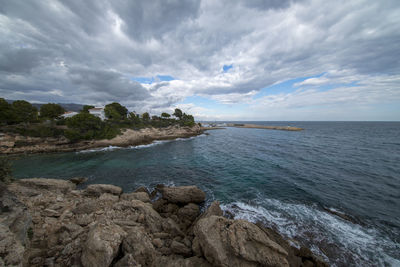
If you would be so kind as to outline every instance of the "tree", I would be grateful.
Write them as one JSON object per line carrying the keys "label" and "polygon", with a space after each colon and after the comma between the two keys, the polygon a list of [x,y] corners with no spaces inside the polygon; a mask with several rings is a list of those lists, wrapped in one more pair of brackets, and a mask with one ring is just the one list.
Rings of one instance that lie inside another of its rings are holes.
{"label": "tree", "polygon": [[102,129],[103,125],[101,119],[91,114],[87,113],[80,113],[66,120],[66,125],[70,128],[66,133],[66,137],[71,140],[74,141],[81,139],[94,139]]}
{"label": "tree", "polygon": [[51,103],[47,103],[49,104],[45,104],[40,107],[40,116],[41,118],[45,118],[54,119],[64,114],[65,110],[64,108],[57,104]]}
{"label": "tree", "polygon": [[141,121],[139,117],[139,115],[134,112],[130,112],[128,115],[128,119],[134,124],[140,124],[141,122]]}
{"label": "tree", "polygon": [[127,114],[128,112],[127,108],[123,106],[116,102],[113,102],[113,103],[106,105],[104,110],[105,112],[106,117],[111,120],[123,120],[127,118]]}
{"label": "tree", "polygon": [[81,111],[81,112],[85,113],[89,113],[89,109],[95,108],[95,106],[89,105],[84,105]]}
{"label": "tree", "polygon": [[163,112],[161,115],[162,118],[169,118],[171,115],[167,113]]}
{"label": "tree", "polygon": [[195,125],[194,118],[192,115],[189,115],[185,113],[183,113],[181,120],[181,125],[185,126],[189,126],[191,127]]}
{"label": "tree", "polygon": [[12,111],[12,107],[4,98],[0,98],[0,124],[5,124],[10,122],[14,119],[12,117],[13,115]]}
{"label": "tree", "polygon": [[28,122],[32,122],[37,120],[37,109],[34,107],[28,102],[23,100],[17,100],[19,101],[14,101],[12,105],[12,109],[14,114],[14,121],[15,123]]}
{"label": "tree", "polygon": [[148,112],[146,112],[142,114],[142,118],[143,122],[149,122],[150,120],[150,116]]}
{"label": "tree", "polygon": [[179,119],[181,119],[183,114],[182,115],[182,111],[180,109],[176,108],[173,114],[173,115]]}

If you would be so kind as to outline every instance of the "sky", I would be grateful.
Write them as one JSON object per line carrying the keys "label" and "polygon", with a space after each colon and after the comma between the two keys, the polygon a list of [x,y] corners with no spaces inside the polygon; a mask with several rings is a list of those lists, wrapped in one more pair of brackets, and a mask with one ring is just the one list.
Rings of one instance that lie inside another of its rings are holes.
{"label": "sky", "polygon": [[119,102],[132,111],[158,114],[179,108],[195,116],[196,120],[290,120],[377,120],[400,121],[400,0],[363,1],[355,0],[318,1],[314,0],[250,0],[246,1],[216,0],[193,1],[161,0],[84,0],[53,1],[45,0],[0,0],[0,97],[13,100],[22,99],[38,103],[77,103],[101,106],[114,101]]}

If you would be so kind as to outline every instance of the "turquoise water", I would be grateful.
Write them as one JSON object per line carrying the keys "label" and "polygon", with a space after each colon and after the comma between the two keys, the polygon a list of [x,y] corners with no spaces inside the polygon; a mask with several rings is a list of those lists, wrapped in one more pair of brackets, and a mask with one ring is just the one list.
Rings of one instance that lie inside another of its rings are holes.
{"label": "turquoise water", "polygon": [[[208,193],[208,202],[216,199],[220,201],[224,209],[233,212],[237,218],[243,218],[253,221],[261,221],[299,243],[309,246],[333,265],[340,266],[400,266],[400,123],[378,122],[265,122],[266,125],[291,125],[306,128],[300,132],[275,131],[271,130],[230,128],[223,130],[209,131],[209,135],[203,135],[193,138],[156,142],[150,145],[128,148],[112,148],[71,153],[33,155],[18,157],[13,166],[17,178],[30,177],[67,178],[75,176],[89,177],[89,183],[110,183],[120,186],[127,192],[143,185],[151,188],[160,183],[172,185],[197,185]],[[327,209],[343,213],[352,218],[352,222],[340,218],[326,211]]]}

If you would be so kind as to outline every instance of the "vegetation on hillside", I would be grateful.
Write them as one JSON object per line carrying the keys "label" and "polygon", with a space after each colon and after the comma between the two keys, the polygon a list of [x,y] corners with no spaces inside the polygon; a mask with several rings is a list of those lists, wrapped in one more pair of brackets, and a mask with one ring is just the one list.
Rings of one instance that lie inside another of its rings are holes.
{"label": "vegetation on hillside", "polygon": [[57,137],[64,136],[72,141],[99,139],[110,139],[121,133],[121,129],[127,128],[134,129],[139,129],[149,127],[166,127],[174,125],[187,126],[191,127],[195,125],[194,116],[184,113],[179,109],[175,109],[172,118],[171,114],[164,112],[159,116],[154,115],[152,116],[147,112],[140,115],[134,112],[129,112],[127,108],[116,102],[111,103],[105,106],[104,111],[106,119],[103,121],[98,117],[90,113],[90,109],[95,107],[90,105],[85,105],[78,115],[65,119],[62,116],[66,110],[59,105],[51,103],[41,105],[40,112],[28,102],[23,100],[15,101],[11,104],[0,97],[0,126],[2,131],[18,133],[25,136],[40,137]]}

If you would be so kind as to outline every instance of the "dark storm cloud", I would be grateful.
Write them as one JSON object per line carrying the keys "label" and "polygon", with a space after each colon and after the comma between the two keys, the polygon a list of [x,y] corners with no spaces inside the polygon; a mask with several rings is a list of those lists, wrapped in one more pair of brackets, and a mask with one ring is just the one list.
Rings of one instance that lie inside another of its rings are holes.
{"label": "dark storm cloud", "polygon": [[[261,89],[277,82],[326,72],[342,74],[329,76],[336,79],[351,80],[369,75],[382,79],[400,73],[400,50],[398,44],[400,40],[400,6],[397,0],[385,0],[377,2],[359,1],[276,0],[228,1],[176,1],[157,1],[91,0],[81,1],[34,0],[30,1],[0,1],[0,92],[2,97],[16,97],[42,101],[46,94],[55,101],[64,102],[104,103],[111,100],[124,103],[137,110],[146,108],[155,110],[173,106],[184,98],[195,94],[213,97],[223,103],[247,99]],[[160,74],[170,75],[180,79],[146,85],[132,81],[131,77],[154,77]],[[223,66],[232,64],[233,68],[226,72],[222,71]]]}

